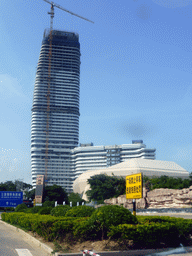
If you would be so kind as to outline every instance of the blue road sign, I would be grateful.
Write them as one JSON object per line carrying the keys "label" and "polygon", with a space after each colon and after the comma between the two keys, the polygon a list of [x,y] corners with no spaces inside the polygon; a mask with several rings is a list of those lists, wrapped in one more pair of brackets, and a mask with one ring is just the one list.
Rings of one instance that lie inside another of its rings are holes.
{"label": "blue road sign", "polygon": [[13,191],[0,191],[0,207],[15,207],[20,204],[23,203],[23,192]]}

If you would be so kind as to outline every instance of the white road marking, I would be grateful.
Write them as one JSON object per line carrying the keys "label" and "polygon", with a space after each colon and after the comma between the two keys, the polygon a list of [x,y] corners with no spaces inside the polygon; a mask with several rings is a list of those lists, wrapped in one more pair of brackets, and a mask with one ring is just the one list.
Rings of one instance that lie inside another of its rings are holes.
{"label": "white road marking", "polygon": [[17,252],[19,256],[33,256],[28,249],[15,249]]}

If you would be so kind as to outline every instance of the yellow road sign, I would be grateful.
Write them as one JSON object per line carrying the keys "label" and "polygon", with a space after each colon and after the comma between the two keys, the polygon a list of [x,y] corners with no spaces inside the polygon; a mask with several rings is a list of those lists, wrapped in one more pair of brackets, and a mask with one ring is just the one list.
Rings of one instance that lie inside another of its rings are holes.
{"label": "yellow road sign", "polygon": [[126,176],[126,199],[138,199],[143,197],[143,186],[142,177],[142,173],[137,173],[132,175]]}

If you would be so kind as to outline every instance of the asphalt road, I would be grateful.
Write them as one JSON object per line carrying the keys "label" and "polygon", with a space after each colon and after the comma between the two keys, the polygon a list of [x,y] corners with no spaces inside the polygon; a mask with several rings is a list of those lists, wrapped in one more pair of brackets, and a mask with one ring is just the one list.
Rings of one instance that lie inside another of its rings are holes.
{"label": "asphalt road", "polygon": [[26,235],[19,232],[14,228],[0,220],[0,256],[40,256],[47,256],[51,254],[47,252],[44,249],[39,247],[28,239],[27,239]]}

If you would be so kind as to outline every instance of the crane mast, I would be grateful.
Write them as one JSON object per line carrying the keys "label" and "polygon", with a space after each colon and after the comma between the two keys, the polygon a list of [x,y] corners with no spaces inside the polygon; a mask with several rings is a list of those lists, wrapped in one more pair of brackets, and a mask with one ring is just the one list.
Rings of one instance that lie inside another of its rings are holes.
{"label": "crane mast", "polygon": [[48,72],[48,80],[47,93],[45,96],[47,99],[47,109],[46,131],[45,130],[46,136],[45,155],[45,185],[47,185],[49,179],[48,178],[47,172],[48,168],[48,162],[49,144],[49,136],[50,124],[49,126],[50,120],[50,94],[51,76],[51,69],[52,51],[52,40],[53,34],[52,36],[53,25],[54,11],[54,7],[55,7],[69,13],[70,14],[82,19],[83,19],[89,22],[94,23],[94,22],[90,20],[72,12],[53,2],[51,2],[47,0],[42,0],[44,1],[51,5],[51,9],[48,13],[50,16],[50,24],[49,43],[49,54],[48,59],[49,57]]}

